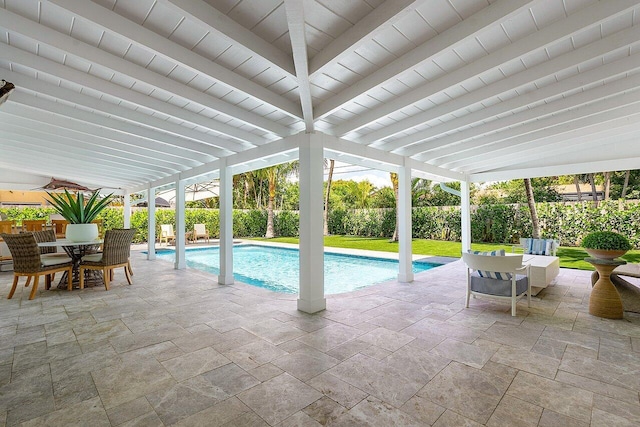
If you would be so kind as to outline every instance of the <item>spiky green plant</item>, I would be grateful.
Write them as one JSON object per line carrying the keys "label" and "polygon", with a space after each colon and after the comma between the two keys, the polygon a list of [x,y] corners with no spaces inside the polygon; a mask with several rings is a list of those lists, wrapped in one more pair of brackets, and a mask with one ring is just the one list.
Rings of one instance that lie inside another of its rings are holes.
{"label": "spiky green plant", "polygon": [[48,201],[52,204],[53,208],[68,221],[72,224],[82,224],[91,223],[99,214],[103,210],[108,206],[112,198],[112,193],[102,199],[98,198],[99,194],[98,191],[94,191],[85,203],[84,195],[81,191],[75,196],[65,189],[64,194],[48,193],[49,197]]}

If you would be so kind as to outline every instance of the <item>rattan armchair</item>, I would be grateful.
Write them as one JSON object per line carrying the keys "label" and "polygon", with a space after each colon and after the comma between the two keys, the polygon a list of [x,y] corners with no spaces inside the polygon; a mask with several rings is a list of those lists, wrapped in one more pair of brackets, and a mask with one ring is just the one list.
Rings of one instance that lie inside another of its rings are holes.
{"label": "rattan armchair", "polygon": [[23,233],[19,234],[0,234],[6,243],[12,256],[13,262],[14,275],[12,287],[8,296],[8,300],[12,298],[15,292],[20,276],[26,276],[28,284],[33,276],[34,279],[29,298],[31,300],[35,297],[39,282],[39,277],[44,275],[46,279],[46,289],[50,288],[52,275],[58,272],[67,272],[68,282],[68,290],[72,290],[72,260],[68,257],[49,257],[45,258],[41,257],[40,250],[32,233]]}
{"label": "rattan armchair", "polygon": [[79,269],[80,283],[80,288],[84,289],[84,278],[85,270],[102,270],[105,289],[109,290],[114,268],[124,267],[126,277],[129,284],[132,285],[131,275],[132,275],[129,261],[130,249],[133,238],[136,232],[136,229],[113,229],[106,231],[103,246],[103,252],[95,254],[85,255],[82,259]]}

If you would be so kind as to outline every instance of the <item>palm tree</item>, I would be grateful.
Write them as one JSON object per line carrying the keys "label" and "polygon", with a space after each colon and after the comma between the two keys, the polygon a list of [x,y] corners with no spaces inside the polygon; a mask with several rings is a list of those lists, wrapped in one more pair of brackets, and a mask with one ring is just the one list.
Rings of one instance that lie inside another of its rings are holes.
{"label": "palm tree", "polygon": [[531,215],[533,230],[532,236],[535,240],[540,238],[540,227],[535,204],[535,200],[531,183],[531,179],[525,177],[524,182],[527,199],[527,201]]}
{"label": "palm tree", "polygon": [[626,196],[630,175],[630,170],[628,170],[625,172],[625,176],[622,190],[621,194],[620,199],[624,199]]}
{"label": "palm tree", "polygon": [[399,203],[399,185],[398,174],[390,171],[390,177],[395,198],[396,220],[394,232],[391,241],[394,242],[398,241],[398,233],[399,215],[399,211],[398,207]]}
{"label": "palm tree", "polygon": [[268,182],[268,191],[267,220],[266,238],[271,238],[275,237],[274,228],[274,204],[278,182],[297,172],[298,168],[298,162],[291,162],[262,169],[255,171],[257,176]]}
{"label": "palm tree", "polygon": [[574,175],[574,182],[576,189],[577,197],[577,201],[581,201],[582,200],[582,196],[580,186],[580,175]]}
{"label": "palm tree", "polygon": [[329,234],[328,219],[329,206],[331,186],[335,163],[335,159],[330,159],[329,164],[329,171],[328,175],[326,191],[324,209],[324,234],[325,236]]}

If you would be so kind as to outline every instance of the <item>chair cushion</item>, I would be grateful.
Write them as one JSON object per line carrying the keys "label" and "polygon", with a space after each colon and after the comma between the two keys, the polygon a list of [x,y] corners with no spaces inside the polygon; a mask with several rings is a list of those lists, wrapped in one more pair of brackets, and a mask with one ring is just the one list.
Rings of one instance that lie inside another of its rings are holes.
{"label": "chair cushion", "polygon": [[41,264],[44,266],[53,266],[58,264],[62,264],[71,263],[72,259],[68,257],[62,256],[41,256]]}
{"label": "chair cushion", "polygon": [[[478,270],[479,277],[484,277],[501,280],[511,280],[512,276],[510,273],[492,272],[490,271]],[[504,248],[499,250],[491,251],[482,252],[484,251],[473,251],[469,250],[469,253],[478,255],[491,256],[505,256],[505,252]]]}
{"label": "chair cushion", "polygon": [[82,257],[82,261],[89,262],[100,262],[102,259],[102,253],[95,253],[97,254],[92,254],[86,255]]}
{"label": "chair cushion", "polygon": [[[475,271],[471,276],[470,286],[472,291],[484,294],[499,296],[504,296],[511,297],[511,287],[512,283],[511,280],[496,280],[491,278],[479,276]],[[516,275],[516,295],[519,295],[527,291],[528,287],[528,279],[526,275]]]}
{"label": "chair cushion", "polygon": [[537,239],[527,238],[524,242],[524,253],[534,255],[552,255],[558,243],[553,239]]}

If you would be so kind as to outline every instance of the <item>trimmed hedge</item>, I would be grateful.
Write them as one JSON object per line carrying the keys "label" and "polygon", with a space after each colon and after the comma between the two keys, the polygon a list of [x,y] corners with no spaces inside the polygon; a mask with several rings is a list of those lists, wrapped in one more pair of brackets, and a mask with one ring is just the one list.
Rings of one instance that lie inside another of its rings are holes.
{"label": "trimmed hedge", "polygon": [[[595,208],[591,202],[569,203],[537,203],[537,209],[543,237],[559,239],[563,246],[579,246],[582,237],[592,231],[609,230],[616,231],[628,237],[634,249],[640,247],[640,201],[604,201]],[[532,236],[532,227],[527,204],[495,204],[472,207],[471,220],[472,242],[515,243],[522,237]],[[395,209],[380,209],[344,210],[334,209],[329,214],[329,233],[337,235],[354,235],[366,237],[392,237],[395,226]],[[412,209],[412,232],[414,238],[459,241],[461,234],[460,212],[459,207],[418,207]],[[234,237],[263,237],[266,232],[267,210],[233,210]],[[194,223],[204,223],[212,238],[219,238],[219,211],[215,209],[185,209],[186,230],[192,230]],[[274,230],[277,236],[294,237],[298,235],[299,215],[297,211],[275,211],[274,216]],[[10,220],[47,218],[56,211],[50,208],[0,208],[0,213],[5,213]],[[147,209],[134,209],[131,218],[131,226],[139,230],[134,241],[143,243],[147,237]],[[106,229],[123,227],[122,208],[106,208],[101,214]],[[175,224],[175,211],[171,209],[156,209],[157,236],[160,231],[160,224]]]}

